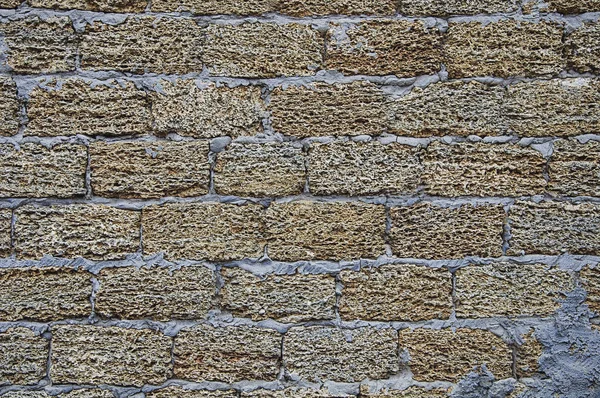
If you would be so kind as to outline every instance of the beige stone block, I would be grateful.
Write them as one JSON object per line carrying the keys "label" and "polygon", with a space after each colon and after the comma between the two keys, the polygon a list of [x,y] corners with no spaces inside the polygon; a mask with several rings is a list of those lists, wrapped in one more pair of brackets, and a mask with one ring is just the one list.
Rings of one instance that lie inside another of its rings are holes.
{"label": "beige stone block", "polygon": [[0,78],[0,136],[11,136],[18,133],[20,122],[20,104],[17,95],[17,90],[15,82],[9,78]]}
{"label": "beige stone block", "polygon": [[43,8],[66,10],[71,10],[73,9],[91,11],[110,12],[120,13],[127,12],[143,12],[148,2],[145,0],[27,0],[32,7]]}
{"label": "beige stone block", "polygon": [[462,15],[490,14],[501,13],[510,13],[518,10],[520,3],[518,0],[472,0],[468,1],[460,0],[401,0],[399,3],[399,10],[400,14],[410,16],[439,16]]}
{"label": "beige stone block", "polygon": [[224,398],[237,398],[239,394],[234,390],[217,390],[213,391],[205,390],[190,390],[175,386],[168,387],[153,391],[145,394],[147,398],[211,398],[215,397]]}
{"label": "beige stone block", "polygon": [[12,239],[11,235],[12,223],[12,210],[2,208],[0,211],[0,257],[6,257],[10,256],[12,249]]}
{"label": "beige stone block", "polygon": [[599,314],[600,314],[600,267],[592,268],[589,266],[587,266],[581,270],[580,274],[580,278],[582,286],[586,291],[587,293],[585,304],[587,304],[590,310]]}
{"label": "beige stone block", "polygon": [[600,69],[600,23],[596,22],[583,23],[567,36],[565,40],[565,51],[567,62],[569,68],[581,73],[597,73]]}
{"label": "beige stone block", "polygon": [[0,385],[6,384],[29,385],[36,384],[46,376],[49,342],[29,329],[22,327],[14,327],[0,333]]}
{"label": "beige stone block", "polygon": [[549,163],[549,191],[557,195],[574,196],[600,196],[600,141],[592,141],[582,144],[575,140],[560,140],[554,142],[553,153]]}

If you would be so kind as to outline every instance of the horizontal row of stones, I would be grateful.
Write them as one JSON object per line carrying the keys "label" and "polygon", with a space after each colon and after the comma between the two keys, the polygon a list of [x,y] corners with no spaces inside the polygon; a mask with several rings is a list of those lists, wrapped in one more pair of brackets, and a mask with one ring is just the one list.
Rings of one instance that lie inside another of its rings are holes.
{"label": "horizontal row of stones", "polygon": [[138,73],[182,74],[207,70],[210,75],[219,76],[258,78],[314,75],[318,69],[336,70],[351,75],[393,75],[405,77],[436,73],[444,63],[451,78],[475,76],[540,76],[555,75],[564,70],[573,70],[584,73],[597,71],[600,67],[600,22],[587,22],[566,35],[564,23],[548,21],[533,22],[505,19],[487,24],[479,22],[450,22],[447,33],[422,21],[402,20],[370,20],[353,23],[331,23],[325,34],[308,24],[247,22],[239,24],[210,24],[202,27],[192,18],[150,17],[129,17],[120,24],[94,22],[81,32],[75,30],[69,17],[57,16],[43,20],[36,16],[11,20],[0,25],[5,48],[6,63],[14,72],[30,74],[75,71],[78,67],[85,71],[109,70]]}
{"label": "horizontal row of stones", "polygon": [[507,213],[502,205],[484,204],[446,207],[428,202],[395,207],[357,202],[325,202],[297,200],[285,203],[272,202],[267,209],[259,204],[234,204],[211,202],[150,205],[140,210],[123,210],[104,205],[84,204],[40,206],[27,204],[14,210],[0,208],[0,255],[9,256],[13,251],[17,259],[40,259],[46,255],[67,258],[81,257],[92,260],[122,259],[128,254],[140,252],[142,245],[144,254],[164,253],[167,259],[226,261],[261,258],[267,253],[271,259],[282,261],[374,259],[386,254],[386,243],[390,244],[393,255],[402,258],[437,259],[460,259],[472,256],[493,258],[503,256],[503,247],[508,255],[539,254],[555,255],[565,253],[600,256],[600,204],[587,203],[543,202],[516,201]]}

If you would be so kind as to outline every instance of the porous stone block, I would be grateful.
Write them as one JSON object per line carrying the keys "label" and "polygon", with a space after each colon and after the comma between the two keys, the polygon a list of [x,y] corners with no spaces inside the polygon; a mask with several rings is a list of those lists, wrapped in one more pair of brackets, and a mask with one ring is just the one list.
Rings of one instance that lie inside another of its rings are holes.
{"label": "porous stone block", "polygon": [[71,391],[67,393],[59,394],[58,397],[63,398],[113,398],[116,396],[108,390],[94,389],[77,389]]}
{"label": "porous stone block", "polygon": [[0,333],[0,385],[8,384],[27,385],[36,384],[46,376],[46,371],[49,346],[49,341],[33,332],[29,329],[22,327],[14,327]]}
{"label": "porous stone block", "polygon": [[600,22],[589,22],[582,24],[566,37],[565,42],[565,50],[568,67],[580,73],[598,73],[600,70]]}
{"label": "porous stone block", "polygon": [[529,377],[533,377],[539,370],[539,359],[543,352],[543,347],[536,337],[533,328],[528,332],[521,336],[522,343],[517,347],[515,364],[517,376],[520,378]]}
{"label": "porous stone block", "polygon": [[190,329],[185,329],[179,332],[175,339],[174,354],[174,376],[178,379],[197,381],[218,381],[230,383],[245,380],[258,380],[273,381],[277,378],[281,358],[281,345],[282,337],[280,333],[274,330],[242,326],[224,327],[215,328],[207,325],[201,325]]}
{"label": "porous stone block", "polygon": [[449,396],[449,391],[439,388],[428,389],[424,387],[416,386],[412,386],[404,390],[386,389],[386,388],[379,390],[371,390],[366,386],[361,386],[360,395],[362,397],[377,398],[384,398],[388,397],[397,398],[440,398]]}
{"label": "porous stone block", "polygon": [[12,238],[11,237],[12,211],[11,209],[6,209],[0,208],[0,257],[8,257],[11,253],[12,244],[11,243]]}
{"label": "porous stone block", "polygon": [[388,264],[380,267],[358,271],[345,270],[340,273],[340,279],[343,287],[339,305],[340,316],[345,320],[400,321],[420,321],[434,319],[448,319],[452,311],[452,277],[448,270],[408,264]]}
{"label": "porous stone block", "polygon": [[73,204],[69,205],[40,206],[28,205],[15,210],[16,220],[14,236],[17,259],[39,259],[46,255],[69,258],[82,257],[92,260],[110,260],[123,258],[127,254],[138,252],[140,243],[140,213],[136,211],[122,210],[102,205]]}
{"label": "porous stone block", "polygon": [[405,145],[394,143],[383,145],[378,142],[359,143],[351,142],[333,142],[325,144],[314,143],[310,148],[308,159],[308,174],[311,193],[317,195],[348,195],[352,196],[386,194],[406,195],[416,193],[421,181],[420,176],[422,169],[419,159],[419,149]]}
{"label": "porous stone block", "polygon": [[291,387],[284,390],[271,390],[261,389],[250,392],[242,392],[241,397],[244,398],[333,398],[354,397],[354,395],[349,395],[341,393],[331,394],[327,388],[318,389],[304,388]]}
{"label": "porous stone block", "polygon": [[464,205],[454,208],[441,207],[430,203],[420,203],[415,205],[404,207],[395,207],[390,209],[390,215],[392,224],[390,233],[392,250],[395,256],[409,258],[444,259],[457,259],[469,256],[492,257],[502,256],[502,242],[503,226],[506,215],[501,205]]}
{"label": "porous stone block", "polygon": [[20,123],[19,119],[20,117],[20,105],[17,96],[17,90],[15,82],[12,79],[3,77],[4,78],[0,78],[0,136],[11,136],[17,134]]}
{"label": "porous stone block", "polygon": [[554,142],[553,153],[550,159],[549,166],[549,181],[548,185],[551,192],[559,195],[572,196],[600,196],[600,141],[592,141],[582,144],[575,140],[560,140]]}
{"label": "porous stone block", "polygon": [[518,0],[473,0],[469,1],[459,0],[401,0],[399,3],[399,10],[400,14],[408,16],[439,16],[462,15],[490,14],[499,13],[509,13],[518,10],[520,4]]}
{"label": "porous stone block", "polygon": [[217,390],[213,391],[209,390],[191,390],[176,386],[171,386],[165,388],[153,391],[145,394],[146,398],[211,398],[215,397],[224,398],[238,398],[238,393],[234,390]]}
{"label": "porous stone block", "polygon": [[269,239],[268,253],[272,259],[284,261],[294,261],[318,259],[325,260],[345,260],[367,258],[376,258],[384,253],[385,215],[385,210],[383,206],[360,203],[340,202],[321,202],[297,201],[285,203],[274,203],[267,209],[267,227]]}
{"label": "porous stone block", "polygon": [[308,275],[304,274],[284,275],[268,275],[264,277],[257,276],[238,268],[223,268],[224,285],[220,291],[222,306],[236,317],[250,318],[256,321],[267,319],[273,319],[285,323],[294,323],[335,318],[334,308],[336,303],[336,291],[335,278],[330,275]]}
{"label": "porous stone block", "polygon": [[398,371],[399,367],[397,348],[397,332],[393,329],[378,329],[370,327],[350,330],[345,330],[331,327],[311,326],[290,329],[284,336],[284,365],[287,372],[294,376],[313,382],[318,382],[326,380],[340,382],[359,382],[366,378],[375,379],[385,379]]}
{"label": "porous stone block", "polygon": [[85,180],[87,164],[87,149],[84,145],[68,144],[59,144],[50,149],[42,145],[33,143],[23,143],[18,149],[11,144],[0,145],[0,197],[38,198],[51,197],[67,198],[86,195],[86,185]]}
{"label": "porous stone block", "polygon": [[174,319],[201,319],[205,317],[212,306],[216,293],[216,279],[213,271],[203,266],[188,266],[172,271],[166,268],[137,268],[133,267],[119,268],[107,268],[102,270],[97,278],[99,282],[99,287],[96,294],[95,307],[96,313],[102,317],[122,319],[151,319],[167,322]]}
{"label": "porous stone block", "polygon": [[160,385],[170,377],[172,369],[170,352],[171,352],[172,339],[157,331],[146,329],[131,329],[85,325],[54,325],[52,329],[52,345],[50,377],[55,384],[103,384],[140,387],[146,384]]}
{"label": "porous stone block", "polygon": [[581,0],[577,1],[571,0],[547,0],[546,2],[550,11],[555,11],[564,14],[577,14],[589,12],[596,12],[600,11],[600,0]]}
{"label": "porous stone block", "polygon": [[2,395],[3,398],[47,398],[51,396],[47,394],[47,393],[43,391],[27,390],[18,390],[14,391],[10,391],[5,394]]}
{"label": "porous stone block", "polygon": [[301,194],[306,183],[306,176],[305,159],[302,148],[292,144],[282,143],[248,144],[241,144],[233,143],[228,146],[226,151],[220,152],[217,156],[217,161],[214,168],[214,185],[217,194],[250,197],[277,197]]}
{"label": "porous stone block", "polygon": [[14,8],[18,7],[21,3],[21,1],[19,0],[1,0],[0,3],[0,8]]}
{"label": "porous stone block", "polygon": [[123,13],[130,12],[143,12],[148,2],[145,0],[28,0],[28,2],[33,7],[66,10],[72,10],[72,9],[92,11]]}
{"label": "porous stone block", "polygon": [[580,278],[582,286],[586,291],[587,295],[585,303],[587,304],[590,310],[599,314],[600,314],[600,267],[593,268],[589,266],[585,266],[580,272]]}

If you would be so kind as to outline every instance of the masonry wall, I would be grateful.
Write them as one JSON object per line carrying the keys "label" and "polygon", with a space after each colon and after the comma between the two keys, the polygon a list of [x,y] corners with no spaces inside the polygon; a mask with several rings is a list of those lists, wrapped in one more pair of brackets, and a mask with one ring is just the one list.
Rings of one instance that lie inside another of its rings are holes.
{"label": "masonry wall", "polygon": [[494,397],[599,397],[600,393],[600,57],[600,2],[594,0],[355,1],[67,0],[1,0],[0,21],[0,396],[5,398],[38,397]]}

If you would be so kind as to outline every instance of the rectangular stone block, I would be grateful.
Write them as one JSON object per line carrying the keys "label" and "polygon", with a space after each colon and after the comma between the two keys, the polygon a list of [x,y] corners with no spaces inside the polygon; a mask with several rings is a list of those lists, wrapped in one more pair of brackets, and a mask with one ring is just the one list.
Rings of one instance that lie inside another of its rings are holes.
{"label": "rectangular stone block", "polygon": [[68,258],[82,257],[91,260],[106,260],[121,259],[127,254],[139,252],[140,242],[140,213],[136,211],[122,210],[102,205],[73,204],[69,205],[40,206],[30,205],[24,206],[15,210],[16,220],[14,236],[15,251],[18,259],[40,259],[46,255]]}
{"label": "rectangular stone block", "polygon": [[210,178],[210,166],[208,162],[209,142],[173,142],[167,141],[145,142],[126,142],[106,143],[101,141],[90,144],[91,187],[94,195],[103,197],[140,199],[168,197],[174,196],[181,197],[189,197],[207,195]]}
{"label": "rectangular stone block", "polygon": [[216,328],[206,325],[201,325],[190,329],[185,329],[179,332],[175,339],[174,354],[174,378],[199,382],[204,381],[217,381],[230,383],[245,380],[257,380],[274,381],[278,376],[281,357],[282,335],[275,330],[254,328],[245,326],[222,327]]}
{"label": "rectangular stone block", "polygon": [[124,136],[144,134],[150,133],[151,127],[150,103],[145,92],[141,89],[137,89],[132,82],[120,83],[113,81],[105,81],[103,85],[97,85],[93,86],[85,80],[70,78],[65,80],[55,80],[42,87],[38,86],[32,90],[27,108],[29,121],[24,134],[28,136],[39,136],[46,137],[84,135],[91,136]]}
{"label": "rectangular stone block", "polygon": [[261,389],[250,392],[242,392],[241,397],[244,398],[333,398],[354,397],[354,395],[349,395],[338,392],[334,394],[330,393],[327,388],[318,389],[304,388],[291,387],[283,390],[273,390]]}
{"label": "rectangular stone block", "polygon": [[92,287],[91,274],[69,268],[53,268],[12,268],[0,269],[0,321],[18,321],[22,320],[41,321],[55,321],[72,318],[84,318],[90,316],[92,311],[91,302]]}
{"label": "rectangular stone block", "polygon": [[298,327],[290,329],[284,336],[284,365],[287,371],[294,377],[298,377],[311,382],[331,381],[340,382],[359,382],[366,378],[373,379],[386,379],[399,370],[399,361],[397,349],[397,332],[393,329],[378,329],[369,327],[349,330],[330,327],[316,326],[309,327]]}
{"label": "rectangular stone block", "polygon": [[587,293],[585,304],[587,304],[590,310],[596,313],[600,314],[600,267],[591,268],[590,266],[587,266],[580,271],[580,278],[582,286],[586,291]]}
{"label": "rectangular stone block", "polygon": [[548,186],[550,191],[558,195],[573,196],[600,196],[600,141],[592,141],[582,144],[575,140],[560,140],[554,142],[553,153],[550,159],[549,166],[549,179]]}
{"label": "rectangular stone block", "polygon": [[379,135],[384,132],[387,124],[386,99],[382,90],[372,83],[366,82],[354,82],[347,84],[334,84],[314,83],[308,86],[299,86],[277,87],[271,93],[269,108],[272,126],[275,131],[285,135],[301,138],[324,136],[340,136]]}
{"label": "rectangular stone block", "polygon": [[583,23],[566,37],[565,42],[565,51],[567,59],[567,63],[569,68],[581,73],[598,73],[600,70],[600,22],[589,22]]}
{"label": "rectangular stone block", "polygon": [[497,380],[511,377],[513,360],[511,350],[501,338],[488,331],[483,330],[460,328],[455,331],[448,329],[403,329],[399,334],[399,342],[401,350],[407,350],[410,356],[408,365],[413,375],[413,380],[430,382],[437,381],[443,381],[456,382],[464,377],[477,366],[485,365]]}
{"label": "rectangular stone block", "polygon": [[4,35],[4,45],[6,46],[7,64],[14,72],[26,74],[67,72],[75,70],[75,62],[77,50],[77,40],[70,17],[50,17],[44,20],[36,16],[14,20],[0,24],[0,33]]}
{"label": "rectangular stone block", "polygon": [[217,159],[214,169],[214,184],[215,190],[218,194],[248,197],[278,197],[296,195],[303,193],[306,182],[306,175],[305,158],[302,147],[298,145],[285,143],[245,144],[233,143],[224,151],[217,154]]}
{"label": "rectangular stone block", "polygon": [[506,133],[508,126],[503,107],[504,88],[485,84],[473,81],[469,82],[456,81],[431,84],[424,88],[414,87],[410,92],[390,103],[391,115],[388,132],[406,136],[424,137],[432,135],[445,136],[443,135],[466,136],[470,135],[487,136],[501,135]]}
{"label": "rectangular stone block", "polygon": [[160,385],[170,377],[172,372],[171,355],[172,339],[157,331],[146,329],[131,329],[85,325],[53,325],[52,330],[52,349],[51,358],[52,364],[50,376],[55,384],[103,384],[140,387],[146,384]]}
{"label": "rectangular stone block", "polygon": [[142,215],[145,254],[164,252],[169,259],[208,260],[223,261],[240,260],[244,258],[257,258],[262,256],[264,247],[266,243],[265,235],[264,212],[262,206],[253,204],[241,205],[218,203],[175,203],[158,206],[151,206],[144,209]]}
{"label": "rectangular stone block", "polygon": [[59,394],[58,397],[63,398],[114,398],[114,394],[109,390],[93,389],[76,389],[67,393]]}
{"label": "rectangular stone block", "polygon": [[393,397],[396,398],[447,398],[451,389],[436,388],[430,389],[418,386],[411,386],[404,390],[384,389],[386,388],[377,391],[371,390],[366,385],[362,385],[360,391],[360,397],[379,398]]}
{"label": "rectangular stone block", "polygon": [[212,307],[216,294],[216,279],[213,271],[203,266],[188,266],[172,271],[166,268],[137,268],[133,267],[119,268],[106,268],[102,270],[97,278],[100,284],[96,294],[95,307],[96,313],[102,317],[122,319],[150,319],[166,322],[176,319],[203,319]]}
{"label": "rectangular stone block", "polygon": [[550,202],[546,201],[538,203],[521,201],[517,201],[511,208],[509,212],[510,235],[508,255],[536,254],[557,255],[567,252],[572,254],[595,255],[600,255],[600,205],[588,203],[582,204],[575,204],[560,202]]}
{"label": "rectangular stone block", "polygon": [[383,145],[378,142],[357,143],[359,142],[333,142],[325,144],[316,143],[310,146],[308,161],[308,170],[310,190],[313,195],[348,195],[352,196],[385,194],[398,195],[407,195],[416,193],[421,183],[421,177],[422,167],[419,160],[419,149],[405,145],[394,143]]}
{"label": "rectangular stone block", "polygon": [[537,339],[534,333],[534,329],[530,329],[529,332],[520,336],[522,343],[516,348],[515,365],[517,377],[521,378],[528,377],[533,377],[539,370],[539,359],[543,352],[543,347]]}
{"label": "rectangular stone block", "polygon": [[502,20],[487,24],[477,22],[451,22],[444,45],[444,61],[451,78],[459,78],[475,76],[499,76],[497,77],[555,75],[563,69],[564,64],[562,56],[563,45],[562,40],[563,28],[559,24],[548,22],[531,22],[508,20]]}
{"label": "rectangular stone block", "polygon": [[459,0],[401,0],[399,3],[399,13],[408,16],[439,16],[462,15],[490,14],[499,13],[509,13],[518,10],[520,4],[518,0],[474,0],[469,1]]}
{"label": "rectangular stone block", "polygon": [[36,384],[46,376],[46,372],[49,346],[49,341],[42,337],[36,334],[32,330],[22,327],[14,327],[0,333],[0,385],[8,384],[29,385]]}
{"label": "rectangular stone block", "polygon": [[429,28],[422,21],[388,20],[372,20],[363,22],[353,23],[332,23],[327,35],[327,46],[326,69],[338,71],[348,75],[393,75],[405,77],[436,73],[440,69],[442,61],[441,48],[441,35],[437,28]]}
{"label": "rectangular stone block", "polygon": [[473,265],[459,269],[456,273],[456,284],[455,288],[456,302],[456,316],[462,318],[483,318],[501,316],[531,316],[542,317],[551,316],[560,305],[559,300],[575,287],[574,280],[568,272],[541,264],[492,263],[484,265]]}
{"label": "rectangular stone block", "polygon": [[49,149],[42,145],[31,143],[25,143],[16,148],[11,144],[0,145],[0,197],[25,198],[37,198],[52,197],[67,198],[86,195],[86,187],[87,149],[84,145],[68,144],[60,144]]}
{"label": "rectangular stone block", "polygon": [[9,257],[11,253],[12,249],[11,238],[12,210],[8,209],[0,208],[0,257]]}
{"label": "rectangular stone block", "polygon": [[267,227],[269,239],[268,253],[272,259],[284,261],[295,261],[319,259],[324,260],[344,260],[368,258],[376,258],[385,252],[385,243],[384,239],[386,219],[384,206],[360,203],[340,202],[320,202],[298,201],[286,203],[273,203],[267,211]]}
{"label": "rectangular stone block", "polygon": [[216,397],[223,398],[238,398],[238,393],[234,390],[217,390],[213,391],[207,390],[190,390],[175,386],[171,386],[165,388],[153,391],[145,394],[146,398],[212,398]]}
{"label": "rectangular stone block", "polygon": [[200,89],[194,80],[178,80],[173,83],[165,81],[161,82],[159,92],[151,96],[152,102],[152,114],[155,124],[154,129],[160,134],[176,133],[180,135],[198,138],[211,138],[225,136],[236,138],[240,136],[254,135],[262,131],[262,120],[264,111],[261,96],[261,90],[259,86],[219,87],[211,83]]}
{"label": "rectangular stone block", "polygon": [[28,2],[32,7],[53,9],[68,10],[76,9],[80,10],[106,12],[122,13],[133,12],[142,12],[146,8],[147,2],[146,0],[110,0],[106,1],[90,0],[28,0]]}
{"label": "rectangular stone block", "polygon": [[222,306],[236,317],[249,318],[255,321],[267,319],[274,319],[283,323],[294,323],[335,318],[334,308],[336,304],[336,287],[335,278],[330,275],[309,275],[305,274],[256,276],[249,272],[238,268],[223,268],[224,285],[220,291]]}
{"label": "rectangular stone block", "polygon": [[529,196],[543,193],[547,184],[544,176],[546,160],[540,152],[529,147],[524,147],[517,144],[494,144],[465,142],[448,145],[437,141],[428,145],[421,159],[424,166],[424,172],[422,177],[426,192],[435,196],[455,197],[462,196],[501,196],[508,197]]}
{"label": "rectangular stone block", "polygon": [[452,311],[452,275],[445,269],[438,269],[408,264],[388,264],[377,268],[363,269],[359,272],[355,271],[345,270],[340,273],[340,279],[343,287],[339,305],[340,316],[345,320],[392,321],[419,321],[435,319],[448,319]]}
{"label": "rectangular stone block", "polygon": [[17,90],[15,82],[11,79],[2,77],[4,78],[0,78],[0,136],[11,136],[18,133],[20,122],[20,104],[17,95]]}
{"label": "rectangular stone block", "polygon": [[22,3],[18,0],[1,0],[0,3],[0,8],[16,8]]}
{"label": "rectangular stone block", "polygon": [[395,256],[408,258],[443,259],[458,259],[470,256],[491,257],[497,257],[502,255],[503,227],[506,215],[502,205],[464,205],[454,208],[447,208],[428,203],[420,203],[412,206],[390,208],[390,215],[392,224],[390,234],[392,250]]}
{"label": "rectangular stone block", "polygon": [[521,136],[528,137],[574,136],[584,134],[600,133],[600,81],[595,79],[577,78],[569,78],[567,79],[558,79],[523,82],[512,84],[507,87],[505,106],[511,129]]}
{"label": "rectangular stone block", "polygon": [[578,1],[570,0],[547,0],[546,2],[550,11],[555,11],[564,14],[577,14],[589,12],[596,12],[600,11],[600,0],[582,0]]}

